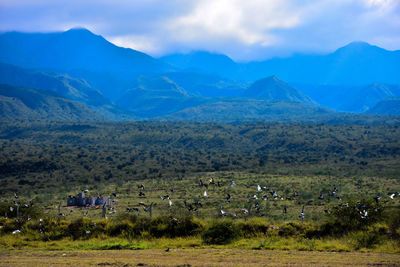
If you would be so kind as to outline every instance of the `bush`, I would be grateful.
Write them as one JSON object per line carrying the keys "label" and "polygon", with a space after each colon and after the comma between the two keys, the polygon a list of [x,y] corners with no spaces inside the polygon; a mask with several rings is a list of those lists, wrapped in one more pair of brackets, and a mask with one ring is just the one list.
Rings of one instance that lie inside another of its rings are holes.
{"label": "bush", "polygon": [[177,237],[189,236],[194,235],[200,232],[203,228],[201,224],[197,221],[193,220],[193,218],[188,216],[175,218],[171,216],[161,216],[151,221],[151,226],[149,230],[151,235],[155,237],[163,237],[163,236],[172,238]]}
{"label": "bush", "polygon": [[267,233],[270,228],[269,224],[264,220],[262,220],[257,218],[253,218],[247,221],[239,221],[237,224],[239,231],[241,236],[244,237],[248,238],[249,237],[253,237],[257,236],[261,234],[263,235],[267,234]]}
{"label": "bush", "polygon": [[26,223],[24,227],[24,231],[28,234],[29,238],[33,240],[41,240],[43,241],[58,240],[68,235],[68,228],[69,222],[63,220],[58,222],[56,219],[49,217],[45,217],[41,222],[37,220]]}
{"label": "bush", "polygon": [[398,209],[394,210],[390,210],[390,214],[388,216],[387,214],[388,220],[388,222],[389,232],[392,238],[396,239],[400,239],[400,213]]}
{"label": "bush", "polygon": [[239,228],[232,221],[228,220],[224,220],[220,221],[216,221],[211,224],[203,233],[202,236],[202,240],[207,244],[227,244],[239,237]]}
{"label": "bush", "polygon": [[106,231],[108,224],[105,220],[93,221],[89,218],[80,218],[73,221],[69,224],[67,229],[68,233],[69,236],[73,237],[74,240],[81,238],[86,239],[104,234]]}
{"label": "bush", "polygon": [[313,237],[317,234],[315,234],[316,229],[315,225],[311,223],[290,222],[280,226],[280,227],[278,232],[279,236],[290,237],[288,236],[306,237],[308,238]]}
{"label": "bush", "polygon": [[[330,215],[328,215],[328,221],[321,225],[321,235],[341,235],[346,234],[351,232],[365,229],[369,226],[375,223],[383,220],[382,214],[384,210],[382,206],[378,203],[372,200],[363,200],[358,203],[354,201],[350,202],[348,207],[344,206],[339,207],[331,209],[332,211]],[[360,213],[364,210],[368,212],[368,216],[364,216]]]}
{"label": "bush", "polygon": [[126,220],[120,222],[111,224],[108,226],[107,233],[111,236],[118,236],[122,234],[126,234],[125,235],[129,233],[129,235],[134,235],[134,224]]}
{"label": "bush", "polygon": [[[41,211],[38,207],[39,206],[32,206],[28,203],[21,202],[20,204],[19,211],[19,215],[18,219],[22,222],[26,222],[28,217],[32,218],[30,219],[35,219],[43,216],[43,215]],[[2,202],[1,204],[0,202],[0,214],[7,214],[8,218],[15,218],[16,216],[16,211],[17,209],[14,203],[6,203]],[[13,207],[13,211],[11,212],[9,207]],[[25,206],[26,203],[29,206]]]}
{"label": "bush", "polygon": [[351,236],[353,240],[353,245],[355,249],[368,248],[372,248],[377,245],[381,243],[383,239],[383,236],[378,233],[374,232],[360,232],[356,233]]}
{"label": "bush", "polygon": [[10,233],[14,231],[15,230],[21,230],[20,228],[20,224],[13,219],[3,219],[1,223],[2,223],[1,233]]}

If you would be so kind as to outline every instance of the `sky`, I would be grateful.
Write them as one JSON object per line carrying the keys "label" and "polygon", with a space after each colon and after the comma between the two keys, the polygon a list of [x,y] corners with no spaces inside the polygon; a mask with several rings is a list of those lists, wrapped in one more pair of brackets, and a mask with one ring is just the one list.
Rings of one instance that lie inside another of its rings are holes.
{"label": "sky", "polygon": [[84,27],[118,45],[135,49],[157,57],[173,53],[187,53],[191,51],[202,50],[225,54],[237,61],[261,60],[273,57],[285,57],[297,53],[328,53],[353,41],[364,41],[391,50],[400,50],[400,0],[108,0],[0,0],[0,31],[47,32],[63,31],[75,27]]}

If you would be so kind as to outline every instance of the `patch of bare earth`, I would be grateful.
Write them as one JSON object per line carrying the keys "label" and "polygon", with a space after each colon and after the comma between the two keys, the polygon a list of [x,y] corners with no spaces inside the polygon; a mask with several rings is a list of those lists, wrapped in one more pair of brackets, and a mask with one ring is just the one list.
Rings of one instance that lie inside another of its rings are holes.
{"label": "patch of bare earth", "polygon": [[323,252],[289,251],[256,250],[236,249],[218,249],[209,248],[205,249],[172,249],[168,252],[160,249],[107,251],[0,251],[0,266],[87,266],[198,266],[280,266],[284,265],[297,266],[400,266],[400,255],[395,254],[377,253],[345,252]]}

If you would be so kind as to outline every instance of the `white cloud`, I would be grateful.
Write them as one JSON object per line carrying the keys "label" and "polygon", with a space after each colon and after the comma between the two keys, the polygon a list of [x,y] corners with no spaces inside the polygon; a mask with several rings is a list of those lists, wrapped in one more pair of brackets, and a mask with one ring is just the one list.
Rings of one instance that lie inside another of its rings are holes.
{"label": "white cloud", "polygon": [[271,0],[255,0],[251,1],[233,0],[200,0],[190,13],[172,19],[168,29],[172,33],[174,38],[185,41],[189,40],[191,41],[200,39],[223,38],[232,39],[247,45],[251,45],[257,43],[264,45],[273,44],[276,38],[267,32],[272,29],[287,28],[293,27],[300,23],[299,11],[294,6],[290,6],[286,0],[277,1]]}
{"label": "white cloud", "polygon": [[88,0],[84,1],[72,0],[0,0],[0,31],[16,30],[34,32],[44,32],[62,30],[76,26],[87,27],[91,30],[122,46],[126,46],[158,56],[166,53],[196,50],[207,50],[224,53],[238,60],[260,59],[272,56],[283,56],[295,52],[329,52],[342,45],[355,40],[367,41],[389,49],[400,49],[400,0],[192,0],[145,0]]}

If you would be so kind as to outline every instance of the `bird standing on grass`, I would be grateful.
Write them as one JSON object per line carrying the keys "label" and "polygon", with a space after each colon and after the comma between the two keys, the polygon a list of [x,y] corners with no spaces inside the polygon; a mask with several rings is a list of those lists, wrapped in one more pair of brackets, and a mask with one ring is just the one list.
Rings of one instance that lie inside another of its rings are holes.
{"label": "bird standing on grass", "polygon": [[303,204],[302,209],[302,210],[299,216],[301,219],[303,223],[304,220],[304,207],[305,207]]}

